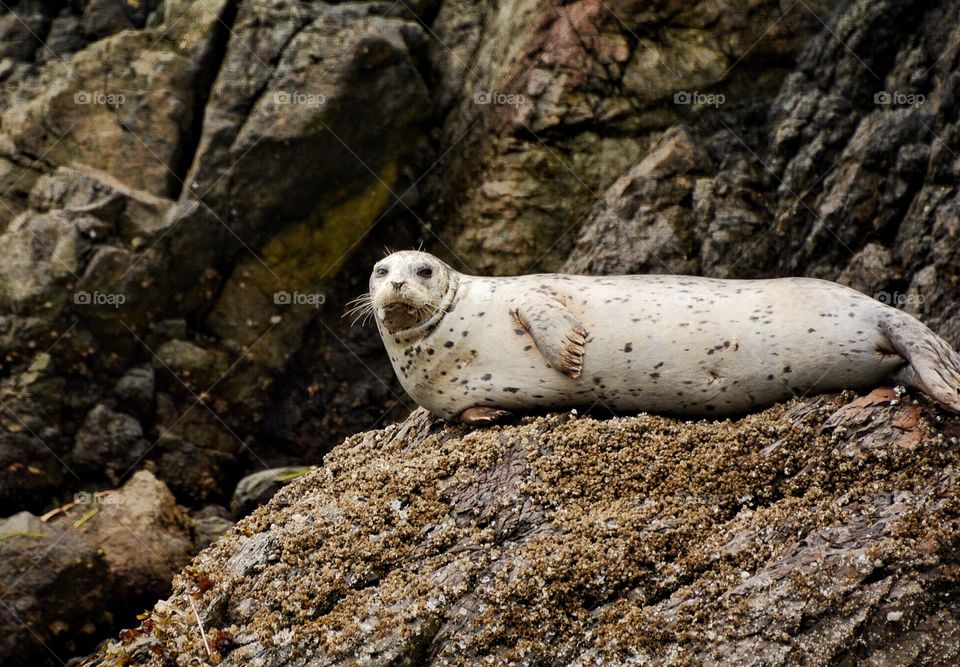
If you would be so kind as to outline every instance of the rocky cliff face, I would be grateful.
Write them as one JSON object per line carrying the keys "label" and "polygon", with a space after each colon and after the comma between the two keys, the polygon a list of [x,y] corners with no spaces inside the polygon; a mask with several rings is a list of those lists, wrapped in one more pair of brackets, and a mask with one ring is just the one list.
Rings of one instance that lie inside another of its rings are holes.
{"label": "rocky cliff face", "polygon": [[860,399],[829,397],[793,402],[739,420],[683,422],[646,415],[602,420],[565,413],[523,419],[520,424],[472,431],[432,420],[421,410],[397,425],[351,437],[329,455],[324,467],[286,488],[185,569],[175,582],[174,593],[88,665],[137,664],[309,665],[324,664],[758,664],[953,664],[960,656],[956,540],[960,532],[958,477],[960,423],[882,389]]}
{"label": "rocky cliff face", "polygon": [[240,477],[267,468],[317,463],[344,436],[405,417],[412,406],[394,379],[375,332],[342,321],[343,304],[365,288],[368,267],[386,245],[399,248],[423,244],[464,271],[502,274],[540,270],[686,272],[735,278],[799,274],[835,279],[917,314],[954,345],[960,344],[957,98],[960,2],[872,0],[699,0],[695,2],[596,0],[566,2],[433,0],[333,3],[284,0],[21,0],[0,4],[0,404],[0,514],[44,513],[81,493],[123,485],[139,469],[156,475],[202,526],[220,521]]}

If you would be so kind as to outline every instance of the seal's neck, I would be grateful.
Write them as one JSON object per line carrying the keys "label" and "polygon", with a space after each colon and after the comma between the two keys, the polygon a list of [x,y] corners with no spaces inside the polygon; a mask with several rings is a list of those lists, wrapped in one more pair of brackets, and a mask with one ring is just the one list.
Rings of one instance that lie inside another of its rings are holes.
{"label": "seal's neck", "polygon": [[451,271],[448,275],[448,286],[440,302],[429,317],[413,326],[390,333],[393,337],[398,339],[405,344],[415,343],[436,327],[449,310],[456,296],[460,280],[457,272]]}

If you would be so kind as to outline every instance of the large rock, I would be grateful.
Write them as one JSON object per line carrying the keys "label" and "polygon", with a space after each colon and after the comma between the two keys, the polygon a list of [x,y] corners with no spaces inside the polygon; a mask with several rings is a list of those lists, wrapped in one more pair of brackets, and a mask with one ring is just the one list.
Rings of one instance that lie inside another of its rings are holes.
{"label": "large rock", "polygon": [[163,594],[169,587],[171,575],[186,564],[193,552],[190,518],[177,506],[175,499],[165,484],[146,471],[139,471],[123,487],[108,493],[95,495],[83,494],[81,503],[71,509],[60,522],[73,522],[74,530],[80,538],[97,549],[106,561],[112,586],[110,605],[118,612],[129,612]]}
{"label": "large rock", "polygon": [[[753,127],[753,117],[776,96],[782,76],[774,62],[790,63],[824,24],[817,17],[839,2],[806,3],[806,11],[788,11],[775,1],[705,0],[680,7],[664,1],[642,6],[631,0],[582,0],[559,6],[522,0],[501,11],[458,0],[442,4],[433,29],[438,38],[430,56],[442,74],[439,83],[440,100],[451,106],[444,123],[445,144],[450,147],[444,169],[435,171],[425,184],[431,195],[430,220],[440,227],[441,247],[467,269],[507,273],[557,269],[566,257],[585,218],[609,186],[645,155],[660,132],[684,120],[716,130],[718,110],[693,95],[723,95],[723,120],[738,127]],[[690,96],[688,102],[675,103],[677,94]]]}
{"label": "large rock", "polygon": [[173,656],[227,665],[462,664],[525,662],[531,664],[842,664],[868,658],[879,664],[894,664],[903,650],[926,654],[929,664],[947,665],[960,658],[960,620],[951,606],[958,589],[954,574],[960,560],[953,546],[960,533],[960,421],[883,387],[864,397],[823,397],[793,401],[738,420],[685,422],[647,415],[600,420],[568,413],[522,419],[520,424],[476,430],[442,424],[418,410],[404,423],[355,436],[331,453],[323,468],[291,484],[201,555],[176,580],[173,596],[157,604],[137,630],[125,634],[87,664],[106,665],[122,660],[160,665]]}
{"label": "large rock", "polygon": [[645,157],[612,185],[590,219],[563,268],[572,273],[612,274],[623,273],[668,273],[695,274],[700,270],[695,255],[699,244],[696,231],[708,228],[710,221],[697,216],[689,204],[702,177],[713,169],[710,158],[683,127],[674,127],[657,140]]}
{"label": "large rock", "polygon": [[[921,11],[916,4],[863,0],[836,7],[830,28],[815,36],[797,54],[797,68],[778,80],[772,97],[763,76],[756,91],[727,91],[724,105],[684,105],[691,113],[650,144],[652,149],[625,175],[605,191],[580,228],[566,269],[608,273],[683,270],[720,277],[758,277],[798,274],[838,280],[920,315],[951,342],[960,342],[956,299],[960,246],[957,241],[955,126],[944,114],[958,94],[953,64],[945,64],[940,45],[953,41],[952,26],[942,21],[944,7]],[[666,150],[676,154],[683,145],[700,156],[693,168],[662,172],[648,187],[642,173],[663,160]],[[743,100],[755,104],[765,98],[769,107],[760,114]],[[740,62],[732,70],[753,71],[749,62]]]}
{"label": "large rock", "polygon": [[[194,125],[194,114],[201,111],[197,104],[217,36],[225,28],[219,21],[227,0],[204,0],[187,17],[181,8],[178,24],[163,25],[149,30],[124,30],[92,43],[68,61],[56,59],[48,66],[58,74],[34,99],[6,110],[1,123],[12,149],[5,157],[16,160],[23,156],[42,156],[46,164],[64,165],[80,160],[125,180],[129,185],[160,195],[176,195],[182,188],[184,148],[190,141],[188,133]],[[95,35],[110,33],[114,28],[91,21],[85,28]],[[85,19],[104,16],[97,6],[107,3],[95,2],[89,7]]]}
{"label": "large rock", "polygon": [[0,661],[4,664],[51,664],[54,657],[60,665],[65,657],[89,650],[101,635],[169,591],[171,575],[185,565],[194,549],[189,518],[181,512],[169,490],[148,472],[136,473],[122,488],[110,492],[80,494],[66,512],[51,512],[47,522],[23,511],[0,524],[0,621],[3,631],[0,641]]}
{"label": "large rock", "polygon": [[[81,165],[60,168],[37,179],[28,197],[29,207],[0,234],[0,261],[7,268],[0,277],[0,294],[10,306],[15,318],[42,317],[50,328],[70,319],[63,329],[77,329],[57,353],[69,352],[100,360],[99,366],[110,364],[108,354],[96,356],[97,343],[124,352],[136,342],[118,320],[133,326],[163,311],[173,299],[154,291],[150,271],[156,269],[154,252],[147,248],[166,232],[165,213],[173,202],[140,190],[134,190],[107,173]],[[31,339],[15,338],[11,344],[49,346],[53,341],[46,336]],[[134,260],[134,248],[146,248],[140,261]]]}
{"label": "large rock", "polygon": [[0,662],[10,665],[47,664],[51,651],[60,661],[78,651],[88,650],[101,632],[112,626],[108,602],[111,591],[108,566],[102,554],[67,526],[51,525],[25,511],[6,519],[0,527],[0,586],[3,602],[0,607]]}
{"label": "large rock", "polygon": [[[270,405],[276,393],[304,395],[285,375],[303,348],[306,328],[320,319],[337,327],[329,342],[343,336],[338,320],[349,294],[337,294],[340,271],[368,237],[378,238],[374,222],[392,223],[418,203],[414,184],[432,151],[426,128],[436,112],[428,97],[427,31],[419,21],[437,10],[435,2],[416,3],[411,9],[382,3],[225,2],[91,2],[59,6],[25,0],[0,13],[6,50],[0,62],[0,222],[0,298],[11,307],[0,323],[0,359],[11,378],[26,371],[38,349],[49,348],[62,382],[78,388],[51,422],[58,457],[73,447],[85,461],[92,441],[74,442],[85,415],[98,403],[136,417],[152,440],[166,437],[154,451],[159,470],[185,469],[177,490],[194,489],[196,502],[220,501],[256,458],[244,449],[256,436],[272,437],[281,422]],[[341,391],[342,379],[322,378],[318,404],[325,404],[323,442],[309,445],[319,455],[347,432],[352,415],[377,411],[364,422],[373,422],[397,388],[374,377],[375,390]],[[159,387],[173,398],[173,419],[154,419],[149,398],[133,405],[110,392],[112,384],[146,362],[157,366]],[[367,365],[380,368],[375,331],[361,330]],[[163,445],[174,440],[210,454],[185,460]],[[399,225],[390,238],[404,245],[416,239],[415,225]],[[212,411],[196,406],[200,395]]]}
{"label": "large rock", "polygon": [[77,465],[79,469],[89,474],[102,473],[114,486],[131,470],[146,452],[149,445],[145,440],[142,426],[136,418],[128,414],[114,411],[102,404],[98,404],[86,417],[83,424],[77,434],[71,458]]}
{"label": "large rock", "polygon": [[[228,246],[244,245],[208,319],[210,328],[234,348],[257,346],[248,357],[272,373],[283,370],[298,348],[305,325],[319,313],[336,270],[381,216],[396,204],[394,195],[407,189],[410,173],[421,166],[430,101],[418,63],[427,35],[416,21],[383,15],[386,8],[376,4],[315,4],[306,11],[301,3],[275,1],[265,6],[250,2],[237,16],[236,32],[212,96],[197,157],[189,179],[191,186],[230,202],[220,215],[232,221],[237,232],[226,239]],[[184,223],[176,232],[195,236],[204,229]],[[243,399],[243,383],[225,389]],[[246,117],[235,114],[240,104],[252,105]],[[214,223],[215,232],[222,233],[221,224]],[[277,63],[267,70],[264,61]]]}

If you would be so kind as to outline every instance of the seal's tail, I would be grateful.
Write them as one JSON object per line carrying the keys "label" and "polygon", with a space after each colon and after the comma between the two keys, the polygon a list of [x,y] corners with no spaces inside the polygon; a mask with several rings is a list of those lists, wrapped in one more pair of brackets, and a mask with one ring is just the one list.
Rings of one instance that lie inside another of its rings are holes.
{"label": "seal's tail", "polygon": [[880,327],[896,351],[910,363],[896,373],[896,379],[922,391],[952,412],[960,413],[960,355],[945,341],[914,317],[896,310],[896,317],[892,314],[881,320]]}

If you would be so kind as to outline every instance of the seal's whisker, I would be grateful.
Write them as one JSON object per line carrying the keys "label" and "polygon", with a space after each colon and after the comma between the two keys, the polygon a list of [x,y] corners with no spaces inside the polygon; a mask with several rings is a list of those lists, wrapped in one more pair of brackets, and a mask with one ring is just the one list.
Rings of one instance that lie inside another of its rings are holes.
{"label": "seal's whisker", "polygon": [[352,307],[345,311],[343,316],[346,317],[350,316],[358,312],[361,312],[374,309],[372,303],[364,303],[358,304]]}
{"label": "seal's whisker", "polygon": [[352,317],[351,326],[355,326],[359,320],[363,327],[366,321],[375,311],[372,301],[372,295],[369,293],[364,293],[346,303],[347,309],[341,317]]}
{"label": "seal's whisker", "polygon": [[349,317],[357,313],[364,312],[372,309],[372,304],[359,304],[352,308],[351,308],[344,312],[343,317]]}
{"label": "seal's whisker", "polygon": [[344,317],[348,317],[352,319],[351,326],[355,324],[361,318],[368,315],[373,314],[373,308],[364,308],[353,311],[344,314]]}
{"label": "seal's whisker", "polygon": [[362,294],[351,300],[346,304],[347,308],[351,310],[366,305],[372,305],[372,295],[367,292]]}
{"label": "seal's whisker", "polygon": [[359,321],[361,327],[364,326],[373,314],[372,310],[368,311],[364,311],[356,314],[353,318],[351,322],[351,326],[356,326]]}
{"label": "seal's whisker", "polygon": [[369,320],[373,315],[373,310],[371,310],[358,314],[351,323],[351,326],[355,326],[359,320],[361,327],[366,325]]}

